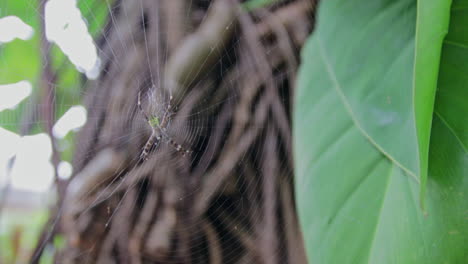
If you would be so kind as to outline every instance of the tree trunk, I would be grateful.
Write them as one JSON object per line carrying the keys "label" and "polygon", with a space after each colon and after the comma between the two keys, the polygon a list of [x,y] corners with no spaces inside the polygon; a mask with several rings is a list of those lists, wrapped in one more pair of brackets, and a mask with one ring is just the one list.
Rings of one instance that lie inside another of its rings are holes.
{"label": "tree trunk", "polygon": [[[88,122],[79,134],[74,163],[74,176],[67,190],[62,220],[67,246],[59,256],[58,263],[306,263],[294,205],[291,139],[291,108],[300,49],[311,30],[313,5],[311,0],[283,1],[266,9],[258,9],[248,13],[234,0],[195,1],[161,0],[139,0],[135,1],[117,1],[112,7],[108,22],[98,43],[103,70],[98,80],[90,84],[87,91]],[[151,145],[147,142],[153,132],[159,144]],[[138,108],[139,97],[143,111]],[[141,155],[147,147],[149,153]]]}

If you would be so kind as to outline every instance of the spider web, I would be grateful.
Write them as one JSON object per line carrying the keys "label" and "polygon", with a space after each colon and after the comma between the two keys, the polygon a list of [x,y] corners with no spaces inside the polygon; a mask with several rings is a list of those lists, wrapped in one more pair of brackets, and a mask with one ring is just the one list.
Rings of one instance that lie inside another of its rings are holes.
{"label": "spider web", "polygon": [[[24,259],[47,261],[53,256],[61,262],[186,263],[258,263],[302,263],[304,259],[294,211],[289,134],[289,111],[299,50],[310,29],[310,24],[298,29],[281,20],[281,12],[289,8],[301,15],[311,15],[303,10],[312,5],[306,1],[279,1],[275,5],[265,1],[252,1],[244,7],[269,6],[248,13],[239,6],[238,11],[230,1],[168,1],[155,2],[140,0],[130,4],[125,1],[77,1],[92,37],[100,60],[93,67],[100,67],[99,75],[94,78],[91,71],[70,81],[65,77],[77,71],[72,58],[63,56],[55,44],[49,47],[49,56],[41,64],[50,64],[57,78],[46,78],[46,85],[55,88],[54,122],[73,105],[83,105],[87,112],[86,124],[76,133],[72,132],[62,139],[56,138],[49,155],[56,151],[61,159],[74,164],[71,179],[61,180],[69,187],[63,190],[55,184],[52,188],[56,193],[50,209],[50,217],[35,245],[25,253]],[[0,125],[9,129],[20,128],[31,133],[40,132],[39,127],[46,127],[49,121],[37,113],[48,103],[40,85],[34,85],[31,98],[20,104],[16,110],[3,114]],[[137,95],[141,91],[142,105],[148,114],[161,117],[170,102],[173,106],[174,117],[167,126],[167,134],[176,142],[193,152],[182,158],[166,140],[152,150],[147,161],[139,160],[140,154],[151,133],[151,128],[137,108]],[[219,2],[231,7],[230,16],[221,29],[212,21],[223,17],[211,9],[224,8]],[[18,114],[31,113],[33,117],[18,119]],[[41,9],[33,7],[34,15],[41,17]],[[0,59],[8,60],[3,52]],[[7,9],[3,14],[15,13]]]}

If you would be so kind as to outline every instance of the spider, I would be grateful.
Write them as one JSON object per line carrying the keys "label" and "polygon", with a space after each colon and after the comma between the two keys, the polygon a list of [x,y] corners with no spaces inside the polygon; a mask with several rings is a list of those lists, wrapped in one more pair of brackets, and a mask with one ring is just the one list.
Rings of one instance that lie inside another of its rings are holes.
{"label": "spider", "polygon": [[148,115],[143,109],[141,102],[141,90],[138,94],[138,106],[139,110],[143,115],[151,128],[152,132],[145,145],[144,146],[140,155],[140,160],[146,161],[151,150],[157,148],[161,140],[165,139],[174,147],[176,151],[180,153],[184,156],[192,151],[184,148],[170,137],[167,133],[166,129],[171,120],[171,118],[174,113],[171,112],[171,108],[172,96],[170,96],[169,102],[161,119],[158,115]]}

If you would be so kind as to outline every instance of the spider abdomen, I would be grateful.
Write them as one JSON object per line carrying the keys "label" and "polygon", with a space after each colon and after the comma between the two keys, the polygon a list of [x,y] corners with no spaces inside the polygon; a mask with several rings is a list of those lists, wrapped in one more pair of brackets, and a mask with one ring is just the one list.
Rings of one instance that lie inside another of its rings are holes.
{"label": "spider abdomen", "polygon": [[161,135],[157,134],[154,130],[151,135],[147,141],[140,155],[140,159],[144,160],[146,161],[150,152],[154,145],[157,145],[161,139]]}

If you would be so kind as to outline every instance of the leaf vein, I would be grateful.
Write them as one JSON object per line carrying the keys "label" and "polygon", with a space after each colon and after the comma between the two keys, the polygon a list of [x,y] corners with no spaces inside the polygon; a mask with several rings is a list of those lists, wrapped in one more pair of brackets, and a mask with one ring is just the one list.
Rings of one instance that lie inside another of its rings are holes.
{"label": "leaf vein", "polygon": [[442,122],[453,135],[461,146],[464,151],[467,152],[468,148],[463,142],[452,127],[443,117],[439,112],[435,110],[434,112],[436,115]]}
{"label": "leaf vein", "polygon": [[317,41],[320,52],[319,53],[321,57],[325,64],[328,73],[334,85],[333,85],[336,91],[341,99],[351,118],[356,126],[361,132],[366,139],[373,145],[385,156],[391,161],[406,172],[413,177],[416,182],[420,183],[419,179],[416,176],[413,172],[404,166],[396,160],[379,145],[363,128],[360,123],[355,116],[351,106],[347,100],[343,92],[340,84],[332,68],[328,59],[325,55],[325,53],[321,39],[319,34],[317,34]]}
{"label": "leaf vein", "polygon": [[[378,216],[378,218],[376,222],[377,223],[374,229],[374,233],[372,237],[372,239],[369,250],[369,253],[373,252],[373,249],[375,244],[375,240],[377,235],[377,231],[380,223],[382,222],[380,219],[382,215],[382,211],[385,203],[386,194],[389,188],[390,182],[390,178],[392,177],[393,169],[394,171],[394,166],[391,166],[391,168],[388,175],[386,184],[384,192],[382,196],[383,198],[379,212],[377,216]],[[370,263],[371,257],[371,255],[369,255],[368,258],[368,263]]]}

